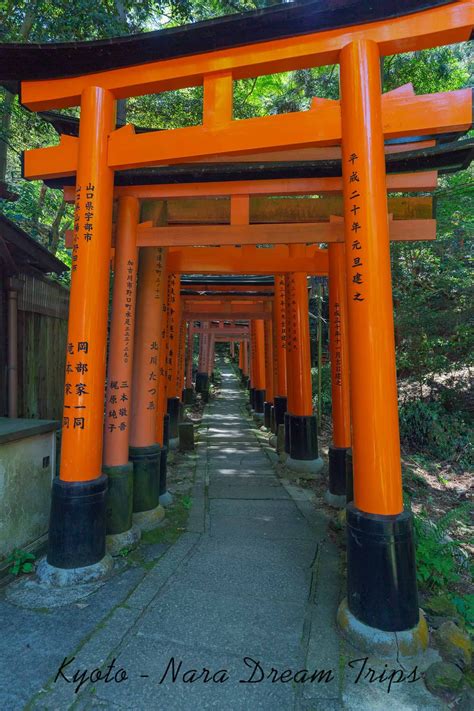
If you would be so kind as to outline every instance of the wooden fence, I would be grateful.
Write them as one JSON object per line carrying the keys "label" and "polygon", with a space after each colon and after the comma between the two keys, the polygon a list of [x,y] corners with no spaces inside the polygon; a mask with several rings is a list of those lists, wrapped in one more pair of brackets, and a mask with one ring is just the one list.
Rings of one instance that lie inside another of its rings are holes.
{"label": "wooden fence", "polygon": [[24,284],[18,295],[18,416],[28,418],[53,419],[62,420],[62,414],[69,292],[64,286],[43,277],[24,274],[18,276]]}

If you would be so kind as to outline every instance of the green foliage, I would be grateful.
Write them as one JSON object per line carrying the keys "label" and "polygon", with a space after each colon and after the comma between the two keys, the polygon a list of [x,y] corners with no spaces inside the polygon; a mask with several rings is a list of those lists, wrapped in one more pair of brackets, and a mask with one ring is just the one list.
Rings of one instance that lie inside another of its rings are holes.
{"label": "green foliage", "polygon": [[451,599],[458,613],[464,621],[469,632],[472,634],[474,629],[474,594],[469,594],[462,596],[453,595]]}
{"label": "green foliage", "polygon": [[182,497],[182,501],[181,502],[183,506],[186,510],[189,510],[192,506],[192,498],[189,496],[186,495]]}
{"label": "green foliage", "polygon": [[[323,363],[321,375],[322,384],[321,401],[323,418],[328,418],[331,416],[332,408],[331,383],[331,369],[329,363]],[[318,368],[311,368],[312,380],[312,391],[315,398],[317,397],[318,379]]]}
{"label": "green foliage", "polygon": [[411,449],[424,451],[441,460],[450,460],[457,463],[461,466],[468,468],[474,465],[474,457],[467,423],[460,416],[446,411],[441,403],[433,401],[414,400],[402,404],[399,410],[401,442]]}
{"label": "green foliage", "polygon": [[471,506],[470,503],[451,509],[435,523],[422,513],[415,516],[414,520],[417,566],[417,574],[419,583],[422,588],[431,592],[444,591],[452,589],[453,584],[458,582],[460,566],[455,554],[459,549],[459,542],[454,540],[447,536],[447,532],[454,522],[465,521]]}
{"label": "green foliage", "polygon": [[12,565],[9,569],[9,573],[16,576],[22,573],[30,573],[34,571],[34,562],[36,558],[34,554],[25,551],[21,549],[14,549],[12,553],[8,557],[6,561]]}

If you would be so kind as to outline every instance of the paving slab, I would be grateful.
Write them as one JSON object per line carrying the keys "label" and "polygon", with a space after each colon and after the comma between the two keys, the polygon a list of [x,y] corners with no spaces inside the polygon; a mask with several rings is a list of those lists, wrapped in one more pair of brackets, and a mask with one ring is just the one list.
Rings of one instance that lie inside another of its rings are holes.
{"label": "paving slab", "polygon": [[[340,640],[334,619],[344,589],[340,554],[328,536],[326,515],[315,506],[313,493],[279,477],[265,450],[267,441],[244,408],[247,393],[239,389],[237,378],[228,365],[221,363],[222,381],[218,397],[210,399],[199,426],[196,451],[176,458],[173,464],[176,492],[188,492],[193,503],[185,530],[174,544],[159,542],[138,548],[138,560],[118,560],[114,576],[81,601],[51,611],[27,610],[12,605],[0,594],[2,673],[0,677],[0,709],[50,711],[102,709],[108,711],[197,711],[209,709],[288,711],[385,711],[387,704],[401,711],[428,711],[446,708],[419,685],[414,692],[405,686],[388,695],[385,688],[356,682],[348,661],[365,656]],[[122,681],[86,680],[79,690],[61,676],[53,682],[63,658],[75,658],[70,670],[90,671],[95,667],[123,669],[126,676]],[[370,660],[382,672],[382,660]]]}

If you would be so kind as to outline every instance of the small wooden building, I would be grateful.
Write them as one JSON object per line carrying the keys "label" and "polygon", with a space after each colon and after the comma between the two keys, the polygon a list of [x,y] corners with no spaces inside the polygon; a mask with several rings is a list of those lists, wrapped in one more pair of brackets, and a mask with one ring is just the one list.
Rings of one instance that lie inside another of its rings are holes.
{"label": "small wooden building", "polygon": [[69,268],[4,215],[0,215],[0,416],[62,420],[62,412],[69,290],[46,275],[64,273]]}

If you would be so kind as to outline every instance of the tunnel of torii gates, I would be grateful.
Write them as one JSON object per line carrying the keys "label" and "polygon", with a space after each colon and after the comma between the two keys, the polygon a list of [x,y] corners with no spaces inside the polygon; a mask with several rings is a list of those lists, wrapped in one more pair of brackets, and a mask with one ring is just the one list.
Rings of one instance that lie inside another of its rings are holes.
{"label": "tunnel of torii gates", "polygon": [[[186,381],[186,324],[201,333],[200,378],[209,374],[212,342],[229,328],[250,350],[240,347],[242,371],[250,369],[252,404],[257,412],[273,401],[275,424],[284,421],[288,461],[314,464],[318,458],[310,382],[307,274],[329,274],[334,435],[330,471],[340,467],[350,446],[353,465],[353,500],[347,504],[347,597],[338,610],[340,629],[368,638],[377,631],[404,633],[410,651],[427,643],[427,628],[418,608],[411,514],[403,509],[398,419],[389,240],[434,237],[432,218],[397,219],[398,204],[387,199],[387,192],[415,192],[436,187],[436,170],[454,170],[470,160],[473,143],[456,140],[472,126],[471,90],[417,96],[408,85],[382,95],[379,60],[385,56],[469,40],[473,26],[472,1],[412,0],[373,3],[340,2],[332,6],[319,1],[288,4],[193,25],[112,40],[69,44],[1,45],[0,76],[5,87],[19,88],[21,104],[36,112],[80,106],[79,134],[62,135],[59,145],[24,152],[24,176],[66,189],[76,202],[60,474],[53,484],[47,560],[38,568],[39,577],[63,583],[80,569],[83,581],[107,569],[106,534],[132,538],[133,525],[154,526],[164,515],[158,498],[166,492],[159,473],[166,461],[166,411],[174,416]],[[314,98],[307,111],[238,120],[233,119],[232,93],[234,80],[337,63],[340,69],[340,99]],[[115,106],[118,99],[203,85],[203,124],[174,130],[136,130],[130,124],[116,129]],[[169,221],[173,198],[231,198],[229,225]],[[237,274],[271,275],[271,284],[220,284],[217,289],[206,284],[200,297],[186,280],[185,274]],[[320,195],[301,202],[319,204],[324,214],[316,218],[290,217],[274,196]],[[118,199],[108,374],[106,382],[107,324],[114,196]],[[254,218],[251,205],[259,195],[275,201],[272,218]],[[211,321],[229,321],[234,326],[213,327]],[[331,494],[343,495],[336,477]]]}

